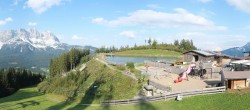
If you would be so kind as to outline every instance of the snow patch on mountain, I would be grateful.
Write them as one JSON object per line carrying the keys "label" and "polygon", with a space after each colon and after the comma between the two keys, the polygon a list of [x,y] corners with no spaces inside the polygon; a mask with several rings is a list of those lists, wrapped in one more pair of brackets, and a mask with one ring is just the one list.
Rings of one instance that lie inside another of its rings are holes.
{"label": "snow patch on mountain", "polygon": [[3,44],[0,40],[0,50],[2,48]]}
{"label": "snow patch on mountain", "polygon": [[34,29],[24,30],[26,29],[20,29],[16,30],[12,30],[0,31],[0,48],[1,50],[2,46],[6,44],[13,45],[28,44],[36,48],[40,49],[44,49],[48,47],[53,47],[51,48],[57,49],[59,46],[60,42],[56,36],[52,33],[47,31],[48,32],[40,32]]}
{"label": "snow patch on mountain", "polygon": [[225,54],[236,57],[240,57],[244,56],[244,52],[249,52],[250,50],[250,42],[245,45],[241,47],[236,47],[227,49],[222,51],[223,54]]}

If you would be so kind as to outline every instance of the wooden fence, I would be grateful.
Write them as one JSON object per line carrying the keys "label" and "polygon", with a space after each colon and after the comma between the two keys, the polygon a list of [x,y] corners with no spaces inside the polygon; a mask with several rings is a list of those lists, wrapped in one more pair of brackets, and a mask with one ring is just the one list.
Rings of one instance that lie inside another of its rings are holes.
{"label": "wooden fence", "polygon": [[225,86],[221,86],[223,87],[206,88],[202,89],[203,90],[188,91],[178,92],[170,93],[166,95],[158,96],[146,97],[134,99],[122,100],[108,100],[101,102],[101,105],[104,106],[121,105],[135,104],[147,102],[158,101],[165,100],[165,101],[170,99],[174,99],[178,96],[181,96],[186,97],[200,95],[211,94],[224,93],[226,89],[225,90]]}

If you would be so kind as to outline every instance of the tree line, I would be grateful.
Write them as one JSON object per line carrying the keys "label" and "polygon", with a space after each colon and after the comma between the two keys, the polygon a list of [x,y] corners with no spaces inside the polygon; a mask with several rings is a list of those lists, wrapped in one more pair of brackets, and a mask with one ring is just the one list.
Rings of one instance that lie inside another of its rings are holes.
{"label": "tree line", "polygon": [[81,62],[85,62],[89,60],[89,56],[88,55],[90,54],[90,50],[88,49],[83,50],[79,49],[76,49],[74,48],[72,49],[68,52],[63,54],[58,57],[51,60],[49,68],[51,78],[52,77],[53,77],[57,75],[62,75],[62,73],[64,73],[75,68],[76,68],[77,65]]}
{"label": "tree line", "polygon": [[8,69],[1,69],[0,72],[0,98],[3,97],[10,95],[17,91],[18,89],[30,86],[37,84],[42,81],[45,77],[45,76],[39,73],[33,73],[29,70],[18,68],[10,68]]}
{"label": "tree line", "polygon": [[97,53],[105,53],[116,52],[130,50],[135,50],[152,49],[159,49],[173,51],[179,52],[183,52],[192,50],[196,50],[197,48],[193,43],[193,41],[191,40],[187,40],[183,39],[179,41],[180,40],[175,40],[174,43],[158,43],[157,40],[149,38],[148,40],[145,40],[145,45],[141,45],[139,46],[135,44],[134,46],[130,47],[129,45],[125,46],[120,46],[122,47],[118,48],[114,46],[108,47],[108,48],[104,46],[101,46],[103,47],[97,49],[96,52]]}
{"label": "tree line", "polygon": [[[83,74],[80,74],[80,71],[76,70],[75,72],[70,70],[74,69],[80,64],[88,62],[91,59],[89,53],[90,55],[90,50],[88,49],[83,49],[85,50],[73,48],[70,51],[63,54],[51,60],[49,69],[50,73],[50,77],[46,79],[38,85],[38,91],[45,93],[52,93],[57,94],[64,95],[68,97],[73,97],[75,96],[77,91],[79,88],[79,86],[83,85],[83,81],[85,81],[86,80],[88,76],[87,77],[88,74],[83,71]],[[64,73],[66,74],[65,77],[61,77]]]}

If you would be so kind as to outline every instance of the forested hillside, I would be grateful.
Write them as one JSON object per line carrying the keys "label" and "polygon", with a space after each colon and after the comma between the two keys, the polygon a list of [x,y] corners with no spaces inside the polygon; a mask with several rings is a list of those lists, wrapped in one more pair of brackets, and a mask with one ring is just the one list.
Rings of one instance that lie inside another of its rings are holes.
{"label": "forested hillside", "polygon": [[[127,76],[120,73],[120,71],[115,70],[111,69],[104,64],[95,59],[89,59],[88,52],[79,50],[73,50],[68,53],[66,53],[52,60],[51,67],[50,77],[38,85],[38,89],[40,92],[57,94],[66,96],[69,100],[73,100],[76,98],[81,100],[80,103],[98,103],[102,100],[117,99],[126,99],[134,97],[143,84]],[[82,64],[87,62],[86,67],[83,71],[79,71],[78,69],[70,70]],[[67,73],[66,77],[62,75],[63,72]],[[71,62],[75,60],[77,62]]]}
{"label": "forested hillside", "polygon": [[53,77],[57,75],[62,75],[62,73],[64,73],[68,72],[68,71],[73,69],[77,67],[76,66],[81,62],[82,63],[88,61],[89,57],[88,55],[90,54],[90,50],[86,49],[87,50],[83,50],[72,48],[74,49],[72,49],[68,52],[63,54],[58,57],[51,60],[49,68],[50,72],[50,76]]}
{"label": "forested hillside", "polygon": [[150,40],[145,40],[145,45],[137,45],[135,44],[134,46],[130,46],[130,48],[127,44],[127,46],[122,46],[119,48],[118,48],[114,46],[112,46],[108,48],[104,46],[96,50],[97,53],[104,53],[115,52],[119,52],[129,50],[138,50],[153,49],[168,50],[170,51],[183,52],[191,50],[194,50],[198,48],[194,45],[194,44],[192,40],[187,40],[183,39],[179,41],[180,40],[176,40],[172,43],[160,43],[155,40],[148,39]]}
{"label": "forested hillside", "polygon": [[13,93],[19,89],[22,88],[34,85],[42,81],[45,77],[44,75],[37,73],[32,73],[31,71],[24,69],[17,68],[19,69],[12,68],[8,68],[10,69],[4,69],[0,70],[0,98],[6,96],[7,96]]}

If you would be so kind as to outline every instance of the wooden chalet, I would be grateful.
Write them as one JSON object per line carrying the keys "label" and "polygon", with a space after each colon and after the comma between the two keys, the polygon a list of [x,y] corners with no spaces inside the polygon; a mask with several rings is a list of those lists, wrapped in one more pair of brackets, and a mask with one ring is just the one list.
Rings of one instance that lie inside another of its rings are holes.
{"label": "wooden chalet", "polygon": [[221,77],[221,82],[224,87],[225,85],[227,89],[240,89],[249,87],[250,77],[250,72],[248,71],[223,71]]}
{"label": "wooden chalet", "polygon": [[184,62],[216,62],[216,64],[221,65],[227,64],[231,61],[231,57],[217,52],[208,51],[196,50],[190,50],[192,51],[188,51],[182,54],[184,54]]}

